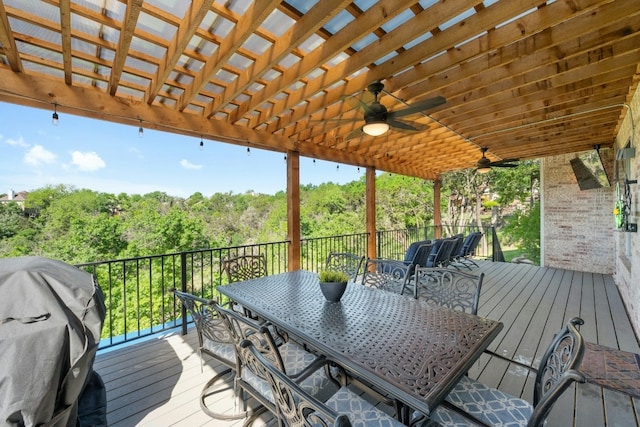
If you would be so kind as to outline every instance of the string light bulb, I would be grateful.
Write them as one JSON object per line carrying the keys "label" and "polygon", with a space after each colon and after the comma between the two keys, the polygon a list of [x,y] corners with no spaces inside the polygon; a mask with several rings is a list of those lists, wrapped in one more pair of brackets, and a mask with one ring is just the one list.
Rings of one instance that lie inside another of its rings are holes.
{"label": "string light bulb", "polygon": [[200,151],[202,151],[203,150],[204,144],[202,137],[201,136],[200,145],[199,143]]}
{"label": "string light bulb", "polygon": [[140,125],[138,131],[138,135],[141,139],[142,138],[144,134],[144,130],[142,126],[142,119],[139,119],[140,123]]}
{"label": "string light bulb", "polygon": [[247,153],[247,156],[250,156],[251,154],[250,147],[247,147],[247,151],[246,149]]}
{"label": "string light bulb", "polygon": [[57,113],[57,103],[54,103],[54,112],[52,116],[52,123],[55,127],[56,126],[58,125],[59,117]]}

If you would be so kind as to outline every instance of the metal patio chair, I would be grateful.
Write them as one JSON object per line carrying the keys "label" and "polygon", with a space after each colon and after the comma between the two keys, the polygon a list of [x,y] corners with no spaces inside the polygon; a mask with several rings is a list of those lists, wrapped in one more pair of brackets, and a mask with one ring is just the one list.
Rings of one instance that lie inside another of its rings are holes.
{"label": "metal patio chair", "polygon": [[439,268],[417,267],[415,271],[415,284],[414,297],[437,305],[473,314],[477,314],[480,293],[484,277],[484,273],[477,275],[456,270],[444,268]]}
{"label": "metal patio chair", "polygon": [[414,259],[419,248],[424,245],[432,243],[431,240],[422,240],[411,243],[405,252],[403,261],[407,264],[412,263]]}
{"label": "metal patio chair", "polygon": [[[268,275],[267,264],[265,255],[261,254],[256,255],[250,254],[246,254],[222,259],[221,264],[221,270],[226,272],[228,283],[243,281],[266,276]],[[244,307],[234,303],[232,309],[244,312],[246,316],[256,319],[257,317]]]}
{"label": "metal patio chair", "polygon": [[279,337],[274,337],[271,328],[264,324],[255,321],[235,311],[224,308],[216,304],[214,307],[228,332],[235,348],[235,359],[236,369],[235,384],[241,398],[245,391],[257,400],[263,407],[254,411],[248,411],[248,418],[243,425],[250,425],[265,409],[275,414],[276,408],[269,384],[263,376],[244,358],[245,354],[240,351],[240,343],[244,340],[248,340],[253,343],[262,354],[279,370],[289,376],[295,381],[308,393],[312,395],[321,395],[332,383],[335,387],[339,387],[338,381],[332,377],[328,370],[318,370],[324,363],[324,356],[318,356],[306,351],[303,347],[292,341]]}
{"label": "metal patio chair", "polygon": [[327,257],[325,264],[325,269],[330,270],[334,270],[343,272],[349,276],[352,281],[356,281],[360,274],[365,257],[345,252],[331,252]]}
{"label": "metal patio chair", "polygon": [[[358,426],[377,427],[399,427],[404,425],[348,389],[345,382],[341,383],[339,388],[325,401],[319,399],[309,393],[266,358],[254,341],[244,340],[240,345],[242,357],[245,363],[267,380],[270,387],[276,410],[275,414],[284,425],[291,426],[308,426],[312,425],[342,427]],[[328,361],[323,361],[324,368],[328,368]]]}
{"label": "metal patio chair", "polygon": [[585,344],[576,326],[584,324],[582,319],[576,317],[571,319],[555,336],[542,358],[538,370],[526,365],[520,365],[536,372],[534,390],[533,405],[527,401],[489,387],[466,376],[458,383],[445,399],[444,403],[436,408],[430,415],[426,425],[434,421],[445,427],[456,427],[482,425],[499,425],[541,427],[559,396],[574,382],[585,382],[585,378],[578,370],[585,351]]}
{"label": "metal patio chair", "polygon": [[213,418],[224,420],[240,419],[246,417],[246,412],[227,414],[216,413],[207,407],[204,399],[215,394],[224,392],[232,388],[233,378],[235,376],[236,360],[234,345],[226,326],[218,316],[214,306],[216,301],[205,299],[173,288],[172,292],[181,302],[190,315],[195,325],[198,338],[198,353],[201,360],[201,369],[203,362],[203,354],[209,355],[227,368],[217,374],[206,383],[200,395],[200,405],[202,410]]}
{"label": "metal patio chair", "polygon": [[412,267],[401,261],[382,258],[369,258],[366,262],[361,284],[365,286],[393,292],[400,294],[404,291],[410,278]]}
{"label": "metal patio chair", "polygon": [[479,230],[475,232],[471,232],[465,239],[461,248],[458,253],[454,253],[453,257],[455,266],[461,265],[466,267],[470,270],[472,269],[472,265],[476,267],[480,267],[478,265],[472,258],[475,254],[476,249],[483,235]]}
{"label": "metal patio chair", "polygon": [[222,271],[226,272],[228,281],[230,283],[247,280],[255,278],[267,276],[268,275],[266,257],[262,254],[257,255],[243,255],[222,259]]}
{"label": "metal patio chair", "polygon": [[445,238],[441,239],[434,240],[434,245],[427,261],[426,267],[446,267],[450,264],[451,260],[451,256],[453,249],[457,242],[457,240],[453,238]]}

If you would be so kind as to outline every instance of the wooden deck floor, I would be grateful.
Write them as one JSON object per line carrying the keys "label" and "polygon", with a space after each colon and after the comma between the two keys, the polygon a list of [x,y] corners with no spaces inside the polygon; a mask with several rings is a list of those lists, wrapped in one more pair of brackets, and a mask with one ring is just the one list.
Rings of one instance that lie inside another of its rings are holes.
{"label": "wooden deck floor", "polygon": [[[491,350],[512,358],[536,365],[555,331],[561,328],[570,317],[579,316],[586,321],[581,331],[587,341],[625,350],[640,353],[640,348],[613,280],[610,276],[517,264],[484,262],[477,271],[484,271],[485,277],[480,302],[479,315],[502,321],[505,326],[499,337],[492,343]],[[211,419],[199,409],[198,397],[204,383],[222,368],[209,360],[201,370],[201,363],[197,353],[195,332],[191,331],[187,336],[175,334],[98,353],[94,369],[102,376],[107,389],[109,426],[240,426],[242,421],[227,422]],[[549,427],[584,426],[592,427],[609,426],[640,427],[640,399],[633,399],[623,394],[590,385],[581,384],[564,393],[548,420]],[[490,385],[531,401],[533,380],[526,371],[495,358],[484,355],[469,374]],[[215,403],[221,411],[233,411],[233,399],[228,395]]]}

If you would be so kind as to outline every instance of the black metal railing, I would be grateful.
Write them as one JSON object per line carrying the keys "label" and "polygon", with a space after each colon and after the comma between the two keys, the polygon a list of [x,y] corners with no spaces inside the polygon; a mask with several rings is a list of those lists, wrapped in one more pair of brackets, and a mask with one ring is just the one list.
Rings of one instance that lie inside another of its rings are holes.
{"label": "black metal railing", "polygon": [[287,258],[288,242],[270,243],[188,251],[177,253],[78,264],[77,266],[95,276],[103,291],[107,311],[105,320],[100,348],[104,348],[174,328],[180,325],[181,308],[175,301],[170,289],[177,288],[204,298],[221,298],[215,288],[228,282],[222,273],[222,259],[245,254],[260,254],[266,257],[268,274],[277,274],[287,270]]}
{"label": "black metal railing", "polygon": [[358,233],[345,235],[316,238],[301,239],[301,268],[306,270],[318,272],[322,268],[329,253],[334,252],[345,252],[364,255],[367,253],[368,233]]}
{"label": "black metal railing", "polygon": [[[100,345],[102,349],[186,325],[187,319],[183,318],[180,304],[169,290],[175,288],[209,299],[223,300],[222,295],[217,292],[217,287],[228,282],[222,271],[222,259],[245,254],[260,254],[266,257],[268,274],[277,274],[287,271],[289,241],[179,252],[175,253],[86,263],[76,265],[95,276],[103,291],[107,311]],[[330,252],[345,252],[366,255],[369,235],[364,233],[318,238],[306,238],[301,240],[301,268],[316,272],[320,270]],[[378,257],[402,259],[409,244],[415,241],[435,238],[435,227],[425,227],[417,229],[380,231],[376,233]],[[479,245],[476,255],[480,258],[491,259],[492,255],[488,250],[497,246],[492,242],[496,234],[490,229],[483,230],[484,244]],[[477,230],[477,226],[456,230],[464,234]]]}

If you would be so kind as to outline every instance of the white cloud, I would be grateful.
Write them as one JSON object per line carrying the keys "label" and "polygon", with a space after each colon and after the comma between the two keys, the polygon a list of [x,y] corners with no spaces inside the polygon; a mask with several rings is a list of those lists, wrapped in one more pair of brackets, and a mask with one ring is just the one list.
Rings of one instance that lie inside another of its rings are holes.
{"label": "white cloud", "polygon": [[[20,137],[16,140],[17,139],[7,138],[6,143],[10,145],[24,148],[28,148],[29,144],[26,143],[22,137]],[[2,137],[0,134],[0,139],[2,139]]]}
{"label": "white cloud", "polygon": [[87,172],[91,172],[96,171],[105,167],[106,163],[102,160],[98,154],[94,152],[89,152],[83,153],[79,151],[73,151],[72,154],[72,164],[77,166],[79,170]]}
{"label": "white cloud", "polygon": [[29,149],[25,155],[24,160],[26,163],[34,166],[38,166],[44,163],[53,163],[57,156],[40,145],[36,145]]}
{"label": "white cloud", "polygon": [[184,159],[183,158],[180,162],[180,164],[183,168],[188,169],[198,170],[202,168],[203,166],[190,163],[190,162]]}

